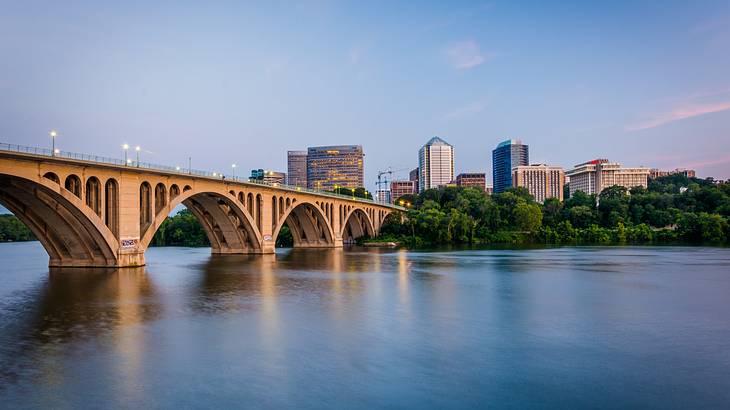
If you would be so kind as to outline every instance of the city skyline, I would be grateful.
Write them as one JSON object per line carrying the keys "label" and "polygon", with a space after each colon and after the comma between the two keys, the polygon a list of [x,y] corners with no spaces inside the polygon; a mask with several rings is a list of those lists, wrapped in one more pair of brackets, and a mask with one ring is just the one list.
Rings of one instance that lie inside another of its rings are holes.
{"label": "city skyline", "polygon": [[[38,8],[19,3],[8,5],[0,19],[0,46],[7,57],[0,69],[0,141],[36,146],[50,146],[49,130],[58,129],[58,148],[121,158],[121,144],[141,145],[142,161],[184,166],[191,155],[194,168],[226,172],[234,162],[241,168],[287,169],[286,151],[305,146],[360,144],[367,155],[364,186],[374,193],[378,170],[416,167],[414,152],[433,134],[444,138],[458,151],[454,173],[485,172],[491,186],[491,151],[502,139],[521,139],[531,146],[532,162],[559,165],[567,169],[589,158],[610,158],[627,165],[666,169],[693,168],[700,177],[730,178],[730,55],[730,8],[724,1],[686,5],[678,2],[655,2],[639,4],[527,6],[501,3],[430,3],[419,7],[385,4],[367,9],[339,3],[254,7],[226,3],[215,7],[185,6],[174,9],[140,3],[97,5],[48,3]],[[408,179],[406,171],[392,178]]]}

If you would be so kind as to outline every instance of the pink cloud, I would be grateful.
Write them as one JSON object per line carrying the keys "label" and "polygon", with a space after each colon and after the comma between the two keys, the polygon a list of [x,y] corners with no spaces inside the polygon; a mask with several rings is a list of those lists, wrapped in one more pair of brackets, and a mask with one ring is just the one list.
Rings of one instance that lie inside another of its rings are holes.
{"label": "pink cloud", "polygon": [[730,110],[730,101],[722,101],[724,102],[701,103],[697,103],[669,112],[663,113],[648,121],[628,126],[627,129],[631,131],[635,131],[659,127],[668,123],[698,116]]}
{"label": "pink cloud", "polygon": [[692,162],[683,164],[682,168],[700,168],[709,166],[725,164],[726,163],[730,163],[730,155],[726,155],[726,156],[718,158],[702,161]]}

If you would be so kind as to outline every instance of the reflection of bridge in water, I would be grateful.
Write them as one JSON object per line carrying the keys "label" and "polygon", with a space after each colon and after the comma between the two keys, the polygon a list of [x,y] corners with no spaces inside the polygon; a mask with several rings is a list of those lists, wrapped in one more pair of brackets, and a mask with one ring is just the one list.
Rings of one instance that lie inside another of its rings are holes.
{"label": "reflection of bridge in water", "polygon": [[336,248],[364,236],[377,236],[386,215],[402,208],[368,200],[280,185],[245,182],[213,173],[136,163],[128,164],[124,161],[62,152],[55,155],[49,150],[12,145],[0,144],[0,202],[26,224],[43,245],[50,257],[49,266],[119,267],[144,265],[144,253],[160,225],[176,206],[183,204],[198,218],[208,237],[214,254],[273,253],[277,235],[284,225],[288,225],[294,240],[294,247],[309,248]]}

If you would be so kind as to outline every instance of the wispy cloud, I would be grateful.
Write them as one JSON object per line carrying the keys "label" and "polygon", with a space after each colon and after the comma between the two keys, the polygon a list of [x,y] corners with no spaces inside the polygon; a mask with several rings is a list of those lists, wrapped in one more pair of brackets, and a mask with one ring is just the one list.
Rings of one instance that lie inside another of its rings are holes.
{"label": "wispy cloud", "polygon": [[482,102],[478,101],[459,108],[447,113],[442,117],[446,120],[452,120],[464,117],[473,114],[480,113],[485,109],[486,105]]}
{"label": "wispy cloud", "polygon": [[472,40],[458,42],[453,44],[446,49],[445,54],[450,64],[455,68],[460,70],[473,68],[482,64],[488,59],[480,50],[478,43]]}
{"label": "wispy cloud", "polygon": [[685,103],[682,107],[666,112],[661,113],[646,121],[627,126],[627,130],[632,131],[637,131],[659,127],[672,122],[695,117],[707,114],[720,112],[730,110],[730,100],[725,101],[707,102],[691,102]]}

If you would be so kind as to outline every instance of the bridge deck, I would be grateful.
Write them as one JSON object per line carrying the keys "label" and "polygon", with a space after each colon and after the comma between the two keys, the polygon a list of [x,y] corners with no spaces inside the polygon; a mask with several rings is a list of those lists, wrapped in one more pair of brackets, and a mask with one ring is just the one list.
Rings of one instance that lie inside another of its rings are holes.
{"label": "bridge deck", "polygon": [[385,207],[405,211],[404,207],[393,204],[380,202],[370,199],[338,194],[336,193],[276,183],[269,183],[262,181],[252,181],[246,178],[216,172],[163,165],[151,163],[133,161],[129,163],[121,159],[101,156],[63,151],[59,151],[54,154],[51,149],[14,144],[0,143],[0,155],[49,161],[56,161],[79,165],[89,165],[124,170],[133,172],[136,170],[153,173],[158,175],[187,176],[235,183],[244,186],[258,186],[274,188],[295,193],[306,193],[348,201],[352,201]]}

